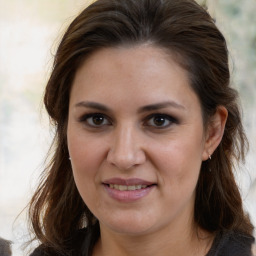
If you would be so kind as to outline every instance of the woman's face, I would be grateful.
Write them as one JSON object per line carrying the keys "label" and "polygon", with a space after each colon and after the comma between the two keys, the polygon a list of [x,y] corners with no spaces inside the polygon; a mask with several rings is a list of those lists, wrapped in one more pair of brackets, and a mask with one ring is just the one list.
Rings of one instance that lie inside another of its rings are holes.
{"label": "woman's face", "polygon": [[85,61],[76,74],[70,96],[68,127],[67,131],[68,145],[75,182],[82,198],[87,206],[100,222],[101,228],[125,234],[143,234],[180,225],[187,225],[193,218],[195,190],[202,161],[208,158],[206,147],[202,116],[199,99],[190,87],[187,74],[172,58],[157,47],[143,46],[138,46],[131,48],[112,48],[100,50],[92,55]]}

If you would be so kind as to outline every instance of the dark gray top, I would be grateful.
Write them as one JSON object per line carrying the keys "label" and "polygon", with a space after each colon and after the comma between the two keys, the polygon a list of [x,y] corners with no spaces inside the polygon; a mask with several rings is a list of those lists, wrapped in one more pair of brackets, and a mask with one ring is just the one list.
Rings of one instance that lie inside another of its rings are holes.
{"label": "dark gray top", "polygon": [[[238,232],[232,231],[226,232],[219,232],[216,236],[210,250],[206,256],[252,256],[252,245],[254,242],[254,238],[250,236],[242,234]],[[70,253],[68,254],[63,254],[55,252],[49,248],[42,245],[37,248],[30,256],[86,256],[90,256],[89,247],[90,241],[92,238],[88,231],[85,229],[79,230],[71,240]]]}
{"label": "dark gray top", "polygon": [[207,254],[206,256],[252,256],[252,245],[254,242],[254,238],[237,232],[231,231],[223,233],[218,233],[215,238],[212,246],[210,250]]}

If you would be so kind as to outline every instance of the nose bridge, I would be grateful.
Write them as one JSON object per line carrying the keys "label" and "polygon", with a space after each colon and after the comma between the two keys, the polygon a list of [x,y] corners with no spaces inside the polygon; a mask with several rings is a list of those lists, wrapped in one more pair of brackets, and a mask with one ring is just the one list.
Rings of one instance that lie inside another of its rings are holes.
{"label": "nose bridge", "polygon": [[[128,151],[132,145],[132,142],[135,138],[135,130],[132,124],[127,123],[125,124],[120,126],[117,130],[115,137],[116,137],[115,144],[115,145],[119,151],[122,150],[126,150]],[[127,147],[123,147],[124,144]]]}
{"label": "nose bridge", "polygon": [[142,163],[145,157],[141,145],[139,133],[138,129],[131,123],[124,123],[124,124],[117,126],[115,131],[113,137],[108,155],[108,161],[112,164],[116,165],[119,169],[128,169],[133,166]]}

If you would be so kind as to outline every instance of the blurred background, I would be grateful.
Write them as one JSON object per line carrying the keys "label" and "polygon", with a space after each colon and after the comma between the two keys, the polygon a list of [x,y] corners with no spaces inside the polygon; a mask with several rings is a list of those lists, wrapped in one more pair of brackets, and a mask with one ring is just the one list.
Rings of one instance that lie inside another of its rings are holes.
{"label": "blurred background", "polygon": [[[21,212],[27,204],[32,194],[44,165],[44,158],[51,143],[52,131],[42,105],[42,95],[50,72],[54,54],[59,41],[69,23],[71,22],[78,12],[88,5],[89,1],[83,0],[0,0],[0,237],[13,241],[12,247],[14,256],[24,256],[21,246],[30,236],[26,226],[26,211]],[[245,164],[239,167],[237,173],[237,180],[242,192],[245,206],[256,226],[256,85],[256,0],[215,0],[197,1],[207,7],[212,16],[216,18],[217,24],[226,37],[230,51],[230,61],[232,69],[232,84],[240,92],[243,111],[243,116],[247,134],[250,142],[250,149]]]}

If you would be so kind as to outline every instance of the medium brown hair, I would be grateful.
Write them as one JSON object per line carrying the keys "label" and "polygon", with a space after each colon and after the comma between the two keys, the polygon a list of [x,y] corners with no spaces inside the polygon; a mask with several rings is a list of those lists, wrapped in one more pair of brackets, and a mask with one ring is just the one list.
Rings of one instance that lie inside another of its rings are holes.
{"label": "medium brown hair", "polygon": [[228,117],[222,141],[212,156],[212,160],[203,162],[196,191],[195,211],[194,216],[196,223],[202,228],[211,232],[216,232],[222,230],[237,230],[247,234],[252,234],[253,227],[243,210],[241,197],[233,173],[235,161],[243,159],[247,142],[243,129],[236,91],[230,87],[230,74],[228,62],[228,52],[225,39],[206,10],[191,0],[98,0],[80,13],[68,28],[61,41],[56,54],[52,72],[45,90],[44,103],[56,129],[56,133],[52,148],[54,153],[43,173],[40,184],[31,201],[29,211],[31,224],[36,237],[44,244],[54,248],[65,251],[65,242],[75,231],[85,226],[89,229],[95,224],[95,218],[83,201],[79,194],[75,184],[69,159],[66,134],[70,91],[75,74],[80,65],[89,55],[102,48],[124,46],[134,46],[146,43],[162,49],[174,56],[179,64],[186,70],[189,76],[191,86],[200,99],[204,123],[208,123],[218,106],[223,105],[228,111]]}

